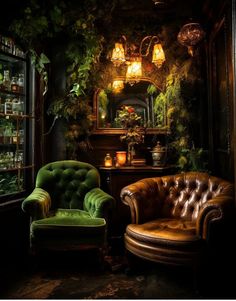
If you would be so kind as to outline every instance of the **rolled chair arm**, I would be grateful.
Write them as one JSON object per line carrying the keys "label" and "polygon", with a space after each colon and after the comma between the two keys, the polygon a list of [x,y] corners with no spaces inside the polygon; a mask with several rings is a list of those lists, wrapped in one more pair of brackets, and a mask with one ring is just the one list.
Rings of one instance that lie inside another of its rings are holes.
{"label": "rolled chair arm", "polygon": [[120,195],[122,202],[130,207],[132,223],[138,224],[143,223],[147,221],[157,217],[158,213],[160,210],[160,202],[158,202],[158,187],[156,181],[150,177],[145,179],[141,180],[127,186],[122,189]]}
{"label": "rolled chair arm", "polygon": [[208,240],[209,236],[209,230],[210,224],[222,221],[227,218],[227,219],[231,218],[234,214],[235,210],[234,205],[234,198],[226,195],[220,195],[218,196],[217,196],[211,200],[204,204],[198,217],[196,222],[196,226],[197,234],[204,239]]}
{"label": "rolled chair arm", "polygon": [[103,191],[103,190],[99,188],[95,188],[91,190],[85,195],[84,202],[84,209],[89,212],[92,217],[97,218],[97,217],[104,218],[107,220],[108,216],[111,215],[112,212],[114,208],[115,202],[114,198],[110,195]]}
{"label": "rolled chair arm", "polygon": [[51,198],[48,192],[40,188],[35,188],[31,194],[22,202],[22,207],[23,211],[27,212],[32,218],[34,220],[46,218],[48,215],[51,204]]}

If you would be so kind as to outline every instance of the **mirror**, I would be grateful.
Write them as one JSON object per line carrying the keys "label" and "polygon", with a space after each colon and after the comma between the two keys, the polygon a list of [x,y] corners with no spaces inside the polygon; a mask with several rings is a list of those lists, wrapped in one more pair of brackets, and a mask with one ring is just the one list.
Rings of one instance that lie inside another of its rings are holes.
{"label": "mirror", "polygon": [[94,113],[96,121],[95,133],[120,133],[124,131],[121,126],[116,120],[117,115],[122,106],[129,106],[133,107],[135,111],[142,118],[141,126],[146,127],[147,133],[153,132],[157,133],[166,132],[168,128],[167,111],[166,105],[163,101],[161,97],[158,97],[161,91],[154,83],[147,79],[143,79],[137,82],[128,83],[124,81],[124,78],[115,78],[112,85],[111,83],[106,89],[98,89],[95,94],[94,99]]}

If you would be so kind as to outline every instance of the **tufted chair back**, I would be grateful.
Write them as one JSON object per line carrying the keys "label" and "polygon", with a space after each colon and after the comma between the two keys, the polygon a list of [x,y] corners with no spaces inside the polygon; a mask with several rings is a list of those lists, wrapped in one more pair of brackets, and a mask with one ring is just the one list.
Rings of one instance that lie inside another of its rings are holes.
{"label": "tufted chair back", "polygon": [[222,194],[222,195],[226,194],[227,195],[231,193],[233,196],[233,187],[227,182],[215,177],[209,175],[205,173],[195,172],[175,175],[164,177],[162,179],[158,184],[160,190],[164,190],[166,196],[162,208],[162,216],[170,217],[181,218],[195,222],[199,214],[200,210],[206,202]]}
{"label": "tufted chair back", "polygon": [[[129,186],[129,190],[124,189],[120,196],[131,195],[133,192],[133,196],[138,204],[137,205],[138,210],[132,211],[130,212],[135,215],[132,219],[139,223],[143,223],[152,219],[161,217],[172,218],[182,218],[189,221],[195,222],[203,205],[213,198],[222,195],[233,195],[233,186],[228,182],[221,179],[202,172],[189,172],[175,175],[151,178],[146,178],[135,183]],[[143,198],[149,201],[147,202],[142,202]]]}
{"label": "tufted chair back", "polygon": [[78,161],[70,160],[64,161],[58,161],[50,163],[42,167],[38,172],[36,180],[36,187],[41,188],[45,190],[50,194],[52,203],[52,209],[60,208],[69,209],[83,209],[83,203],[85,194],[90,190],[96,187],[100,187],[100,177],[98,172],[96,168],[90,164]]}

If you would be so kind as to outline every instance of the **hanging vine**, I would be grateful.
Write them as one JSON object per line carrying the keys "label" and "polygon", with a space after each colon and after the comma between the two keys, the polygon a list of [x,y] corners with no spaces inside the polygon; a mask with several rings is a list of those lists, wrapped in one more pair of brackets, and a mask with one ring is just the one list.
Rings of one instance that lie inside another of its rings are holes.
{"label": "hanging vine", "polygon": [[[94,22],[100,18],[106,19],[114,6],[114,0],[107,3],[102,4],[97,0],[84,0],[79,2],[58,0],[50,1],[31,0],[28,5],[23,11],[20,19],[16,20],[11,24],[10,29],[17,40],[21,41],[25,49],[29,50],[34,64],[44,82],[45,87],[43,94],[45,95],[48,89],[48,66],[50,63],[47,53],[57,37],[63,36],[67,37],[68,42],[65,54],[67,62],[66,77],[67,85],[63,95],[58,99],[54,99],[48,109],[48,114],[55,115],[53,125],[57,119],[62,117],[65,121],[67,126],[65,130],[65,134],[68,152],[68,157],[76,159],[78,147],[89,147],[88,135],[90,135],[92,122],[91,117],[91,108],[89,103],[89,99],[96,72],[95,71],[102,49],[103,36],[97,30]],[[71,133],[71,127],[76,128],[74,132],[74,137]]]}
{"label": "hanging vine", "polygon": [[171,150],[172,160],[180,170],[206,170],[207,168],[206,158],[204,158],[205,152],[202,148],[197,148],[196,149],[192,131],[193,124],[196,117],[193,116],[194,104],[194,93],[196,89],[194,86],[198,80],[193,60],[189,59],[179,64],[173,64],[166,81],[166,87],[165,92],[162,92],[157,96],[158,102],[167,104],[167,117],[169,121],[170,131],[171,133],[168,138],[168,145]]}

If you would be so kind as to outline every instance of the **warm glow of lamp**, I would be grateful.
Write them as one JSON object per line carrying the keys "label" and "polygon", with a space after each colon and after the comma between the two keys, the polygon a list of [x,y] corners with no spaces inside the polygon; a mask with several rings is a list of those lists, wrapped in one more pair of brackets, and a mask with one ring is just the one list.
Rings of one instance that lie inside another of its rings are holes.
{"label": "warm glow of lamp", "polygon": [[115,66],[119,66],[126,61],[125,57],[125,53],[124,48],[122,43],[115,43],[115,48],[113,48],[111,60]]}
{"label": "warm glow of lamp", "polygon": [[[160,38],[156,35],[151,36],[145,36],[141,41],[139,45],[135,43],[129,43],[124,35],[119,39],[119,43],[115,43],[115,46],[112,52],[111,60],[116,67],[119,67],[122,63],[126,63],[127,67],[126,78],[125,82],[127,82],[131,85],[137,82],[142,78],[142,58],[145,57],[150,60],[150,55],[152,51],[152,63],[159,69],[165,61],[165,55],[164,51],[160,42]],[[117,88],[118,93],[122,88]],[[121,38],[123,42],[121,44]],[[114,87],[114,92],[116,89]]]}
{"label": "warm glow of lamp", "polygon": [[109,153],[107,153],[104,159],[104,166],[107,167],[112,167],[112,158]]}
{"label": "warm glow of lamp", "polygon": [[124,86],[124,82],[121,80],[115,80],[117,81],[113,81],[112,87],[114,92],[117,93],[121,92],[123,90]]}
{"label": "warm glow of lamp", "polygon": [[118,165],[118,166],[122,166],[125,165],[126,161],[126,151],[117,151],[116,154],[116,161]]}
{"label": "warm glow of lamp", "polygon": [[155,44],[153,49],[152,62],[153,63],[159,68],[160,68],[165,61],[165,55],[161,44],[159,43],[157,44]]}
{"label": "warm glow of lamp", "polygon": [[126,77],[126,81],[131,83],[138,82],[140,77],[142,77],[142,61],[141,57],[134,57],[136,58],[132,58],[132,60],[128,66],[127,68]]}

